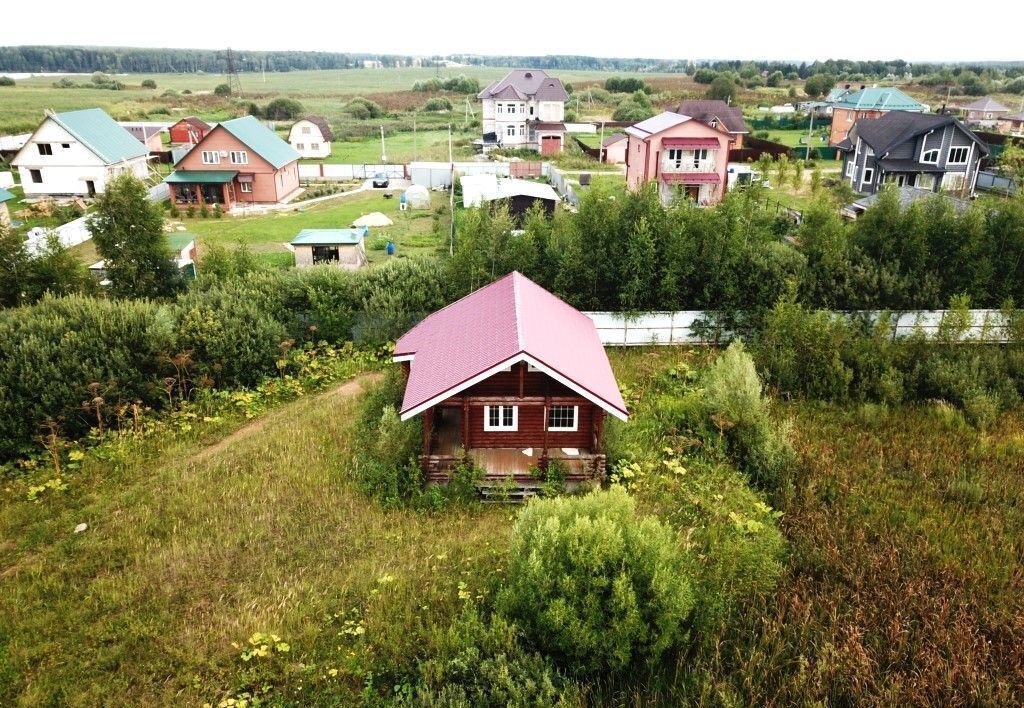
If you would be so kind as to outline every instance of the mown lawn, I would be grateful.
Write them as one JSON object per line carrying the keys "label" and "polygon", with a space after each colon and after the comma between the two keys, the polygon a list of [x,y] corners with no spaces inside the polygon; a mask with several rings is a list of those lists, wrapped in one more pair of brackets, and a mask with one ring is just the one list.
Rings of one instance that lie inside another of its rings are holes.
{"label": "mown lawn", "polygon": [[[430,130],[413,132],[385,132],[385,146],[387,153],[388,163],[406,163],[414,161],[448,161],[448,130]],[[381,160],[381,143],[379,137],[353,141],[335,141],[332,145],[332,154],[322,162],[337,164],[379,164]],[[452,136],[452,154],[457,161],[471,158],[474,153],[471,143],[472,138],[463,133],[454,132]],[[307,160],[314,163],[320,160]]]}
{"label": "mown lawn", "polygon": [[[178,220],[188,232],[197,234],[201,259],[203,245],[217,244],[231,248],[242,244],[274,263],[282,263],[281,259],[290,254],[286,246],[303,228],[348,228],[357,217],[376,211],[382,212],[395,222],[391,227],[371,228],[366,243],[368,256],[372,262],[387,259],[385,252],[371,248],[381,238],[395,241],[397,257],[433,253],[440,242],[433,232],[433,211],[425,210],[400,212],[398,197],[385,198],[379,190],[346,197],[341,197],[295,211],[283,212],[251,217],[193,218],[182,217]],[[443,195],[433,195],[437,206],[445,201]]]}

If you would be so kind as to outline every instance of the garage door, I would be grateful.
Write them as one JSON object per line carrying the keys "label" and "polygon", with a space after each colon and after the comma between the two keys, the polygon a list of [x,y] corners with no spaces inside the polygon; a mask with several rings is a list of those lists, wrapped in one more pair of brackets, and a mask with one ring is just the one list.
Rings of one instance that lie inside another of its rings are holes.
{"label": "garage door", "polygon": [[561,153],[561,136],[543,136],[541,140],[541,153],[544,155]]}

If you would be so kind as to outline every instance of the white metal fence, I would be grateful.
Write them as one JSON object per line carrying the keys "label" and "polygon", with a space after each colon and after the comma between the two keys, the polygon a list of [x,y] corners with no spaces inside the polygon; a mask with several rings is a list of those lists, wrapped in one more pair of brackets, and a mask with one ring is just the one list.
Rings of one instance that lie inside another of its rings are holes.
{"label": "white metal fence", "polygon": [[368,179],[379,173],[385,173],[389,178],[400,179],[406,177],[405,165],[401,164],[334,164],[323,163],[319,164],[299,164],[299,175],[301,179],[345,180]]}
{"label": "white metal fence", "polygon": [[[702,311],[677,311],[673,312],[649,312],[632,316],[611,312],[589,312],[585,313],[594,323],[603,344],[615,346],[635,346],[680,344],[701,345],[715,343],[701,324],[707,322],[709,313]],[[891,335],[894,339],[906,337],[918,331],[932,338],[937,334],[944,319],[949,314],[947,310],[890,313]],[[962,341],[997,343],[1006,341],[1006,323],[1000,310],[972,310],[970,322]],[[859,313],[836,313],[836,316],[863,316],[875,323],[881,315],[880,311]]]}
{"label": "white metal fence", "polygon": [[[453,168],[452,163],[442,162],[413,162],[409,164],[410,178],[413,184],[420,185],[430,189],[446,188],[450,186]],[[457,162],[453,164],[456,176],[492,174],[501,177],[510,177],[510,163],[504,162]]]}
{"label": "white metal fence", "polygon": [[569,203],[576,207],[580,205],[580,197],[568,181],[563,174],[549,164],[545,163],[547,169],[546,173],[554,189]]}

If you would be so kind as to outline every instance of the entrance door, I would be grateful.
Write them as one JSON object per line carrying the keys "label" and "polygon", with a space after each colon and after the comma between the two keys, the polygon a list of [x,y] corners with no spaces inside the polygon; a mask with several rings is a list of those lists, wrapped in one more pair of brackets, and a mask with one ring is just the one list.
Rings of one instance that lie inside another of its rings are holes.
{"label": "entrance door", "polygon": [[92,180],[86,180],[87,193],[89,197],[95,197],[96,193],[95,182]]}
{"label": "entrance door", "polygon": [[541,139],[541,154],[543,155],[556,154],[561,152],[561,136],[543,136]]}

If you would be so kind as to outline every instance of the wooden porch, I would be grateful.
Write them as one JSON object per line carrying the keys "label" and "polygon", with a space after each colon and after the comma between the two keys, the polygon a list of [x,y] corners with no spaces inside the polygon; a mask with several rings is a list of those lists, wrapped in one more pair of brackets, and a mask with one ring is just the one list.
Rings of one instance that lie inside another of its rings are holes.
{"label": "wooden porch", "polygon": [[532,447],[479,447],[466,450],[463,444],[465,409],[451,406],[439,406],[425,414],[424,454],[419,458],[428,483],[444,483],[449,481],[452,468],[467,457],[484,470],[484,483],[512,480],[521,485],[536,484],[538,480],[530,474],[532,468],[544,469],[550,461],[557,460],[567,467],[566,482],[570,484],[603,479],[605,471],[605,456],[588,448]]}

